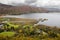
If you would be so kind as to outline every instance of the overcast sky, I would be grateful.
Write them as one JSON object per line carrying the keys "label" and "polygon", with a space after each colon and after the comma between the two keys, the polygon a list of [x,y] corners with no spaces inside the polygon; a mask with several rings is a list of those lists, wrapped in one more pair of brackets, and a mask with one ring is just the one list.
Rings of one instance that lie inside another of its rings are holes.
{"label": "overcast sky", "polygon": [[0,0],[0,3],[9,4],[16,3],[20,3],[33,5],[42,6],[60,6],[60,0]]}

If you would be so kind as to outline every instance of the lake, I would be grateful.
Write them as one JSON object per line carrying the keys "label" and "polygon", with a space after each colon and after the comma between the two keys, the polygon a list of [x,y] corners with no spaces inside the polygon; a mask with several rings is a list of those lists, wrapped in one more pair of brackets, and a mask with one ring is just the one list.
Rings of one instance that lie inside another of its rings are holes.
{"label": "lake", "polygon": [[27,14],[17,15],[7,15],[4,17],[10,17],[23,18],[30,18],[34,19],[32,18],[36,19],[43,18],[47,18],[49,20],[44,22],[39,22],[39,24],[42,24],[50,26],[55,26],[59,27],[60,25],[60,13],[29,13],[31,14]]}

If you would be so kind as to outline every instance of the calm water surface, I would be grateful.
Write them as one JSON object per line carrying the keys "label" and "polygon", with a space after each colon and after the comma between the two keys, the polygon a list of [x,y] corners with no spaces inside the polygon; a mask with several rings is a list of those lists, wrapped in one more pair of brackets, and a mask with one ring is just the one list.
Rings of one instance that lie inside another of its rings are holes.
{"label": "calm water surface", "polygon": [[58,26],[59,28],[60,24],[60,13],[30,13],[32,14],[28,14],[16,15],[8,15],[4,17],[10,17],[23,18],[33,18],[37,19],[42,18],[47,18],[49,20],[44,22],[38,22],[41,24],[52,26]]}

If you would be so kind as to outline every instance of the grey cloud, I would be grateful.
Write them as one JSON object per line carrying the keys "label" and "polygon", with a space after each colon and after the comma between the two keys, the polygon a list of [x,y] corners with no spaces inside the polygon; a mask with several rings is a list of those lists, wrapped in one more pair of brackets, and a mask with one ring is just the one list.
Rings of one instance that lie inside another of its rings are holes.
{"label": "grey cloud", "polygon": [[25,3],[29,4],[34,3],[38,0],[25,0]]}

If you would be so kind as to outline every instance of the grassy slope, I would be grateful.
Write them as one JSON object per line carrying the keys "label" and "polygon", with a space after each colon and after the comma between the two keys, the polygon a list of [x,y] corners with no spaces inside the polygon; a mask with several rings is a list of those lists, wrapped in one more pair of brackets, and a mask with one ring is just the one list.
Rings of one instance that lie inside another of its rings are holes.
{"label": "grassy slope", "polygon": [[[0,28],[0,29],[0,40],[60,40],[60,28],[54,27],[43,25],[39,25],[35,27],[34,26],[29,24],[27,25],[19,24],[7,22],[7,24],[6,22],[2,28]],[[3,31],[2,33],[1,31],[2,29]],[[15,25],[13,26],[11,25]],[[17,28],[16,26],[17,24]],[[10,28],[8,28],[9,26]],[[10,27],[14,27],[12,28]],[[1,19],[0,18],[0,20],[1,20]],[[5,19],[4,18],[4,20],[5,20]],[[3,27],[4,27],[4,28],[3,29]],[[6,32],[5,33],[5,31],[6,31]],[[14,34],[15,34],[15,35],[14,36]],[[4,36],[1,36],[2,35]]]}

